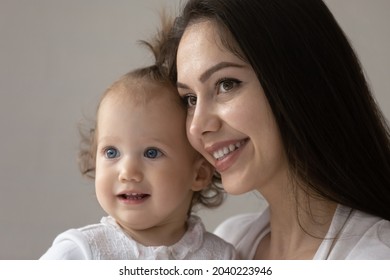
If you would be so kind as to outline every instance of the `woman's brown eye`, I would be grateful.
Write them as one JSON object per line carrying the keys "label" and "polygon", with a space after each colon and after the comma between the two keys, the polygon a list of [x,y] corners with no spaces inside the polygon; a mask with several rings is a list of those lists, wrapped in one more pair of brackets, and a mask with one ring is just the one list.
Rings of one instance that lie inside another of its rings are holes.
{"label": "woman's brown eye", "polygon": [[186,107],[191,107],[196,106],[197,101],[197,97],[193,95],[187,95],[182,98],[183,102]]}
{"label": "woman's brown eye", "polygon": [[191,106],[195,106],[197,101],[197,98],[194,96],[190,96],[188,99],[188,104]]}
{"label": "woman's brown eye", "polygon": [[219,93],[226,93],[235,89],[241,82],[240,80],[229,78],[223,78],[216,83],[216,85],[218,88]]}
{"label": "woman's brown eye", "polygon": [[227,81],[223,81],[221,84],[221,86],[224,91],[228,91],[232,89],[234,86],[234,82],[229,80]]}

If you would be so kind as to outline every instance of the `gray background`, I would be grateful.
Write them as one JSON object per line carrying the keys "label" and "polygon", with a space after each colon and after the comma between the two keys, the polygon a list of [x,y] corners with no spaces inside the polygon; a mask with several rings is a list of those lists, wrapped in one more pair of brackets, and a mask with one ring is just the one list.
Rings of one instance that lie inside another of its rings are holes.
{"label": "gray background", "polygon": [[[181,1],[157,0],[138,1],[122,0],[111,1],[103,0],[0,0],[0,144],[0,259],[37,259],[44,253],[58,233],[70,228],[98,222],[104,214],[95,199],[93,183],[80,176],[76,161],[79,143],[78,124],[86,117],[93,117],[99,97],[110,83],[132,68],[146,65],[152,62],[150,54],[136,43],[140,39],[147,39],[154,33],[159,22],[157,10],[166,5],[174,12]],[[377,100],[388,119],[390,118],[389,74],[390,66],[390,0],[325,0],[350,39],[361,60]],[[199,212],[209,230],[213,230],[215,226],[227,217],[239,212],[258,211],[263,203],[254,193],[241,196],[230,197],[225,205],[215,210]]]}

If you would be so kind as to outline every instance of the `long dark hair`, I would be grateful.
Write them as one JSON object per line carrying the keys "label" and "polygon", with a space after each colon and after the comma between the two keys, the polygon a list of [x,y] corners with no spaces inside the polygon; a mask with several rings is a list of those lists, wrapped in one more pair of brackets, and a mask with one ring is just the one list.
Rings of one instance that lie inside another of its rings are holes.
{"label": "long dark hair", "polygon": [[185,29],[188,25],[199,20],[213,20],[220,30],[220,36],[226,47],[250,64],[256,73],[271,107],[280,131],[292,173],[316,194],[335,202],[390,220],[390,130],[382,113],[376,104],[368,86],[359,61],[348,40],[326,5],[320,0],[189,0],[176,20],[170,35],[170,40],[166,45],[166,60],[170,70],[170,78],[177,80],[175,57],[178,44]]}

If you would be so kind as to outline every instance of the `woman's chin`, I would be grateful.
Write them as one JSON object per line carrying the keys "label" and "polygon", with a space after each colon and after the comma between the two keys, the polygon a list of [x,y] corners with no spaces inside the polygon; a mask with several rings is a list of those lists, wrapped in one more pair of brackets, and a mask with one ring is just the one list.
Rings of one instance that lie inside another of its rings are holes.
{"label": "woman's chin", "polygon": [[236,179],[238,178],[233,176],[230,178],[226,178],[230,176],[228,176],[224,177],[223,174],[221,177],[222,181],[222,185],[224,189],[228,194],[233,195],[239,195],[244,194],[253,190],[253,188],[245,185],[245,181],[238,179]]}

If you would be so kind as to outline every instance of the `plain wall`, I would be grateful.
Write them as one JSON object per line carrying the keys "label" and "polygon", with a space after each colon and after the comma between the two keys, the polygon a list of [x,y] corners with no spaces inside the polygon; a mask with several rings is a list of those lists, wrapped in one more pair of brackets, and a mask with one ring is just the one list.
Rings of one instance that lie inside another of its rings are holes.
{"label": "plain wall", "polygon": [[[158,9],[166,4],[174,12],[181,0],[153,0],[141,1],[119,0],[114,1],[98,0],[17,0],[0,0],[0,129],[1,133],[0,174],[0,259],[37,259],[45,252],[57,234],[67,229],[98,222],[104,213],[96,201],[93,183],[80,176],[76,160],[79,144],[78,124],[86,117],[93,117],[98,100],[103,92],[116,78],[135,67],[144,66],[152,61],[149,52],[137,44],[137,40],[150,38],[159,24]],[[390,68],[390,0],[326,0],[329,6],[350,39],[362,62],[375,95],[386,116],[390,118],[389,74]],[[213,230],[222,220],[237,213],[258,211],[264,203],[253,193],[241,196],[230,197],[226,203],[218,209],[199,212],[209,230]]]}

